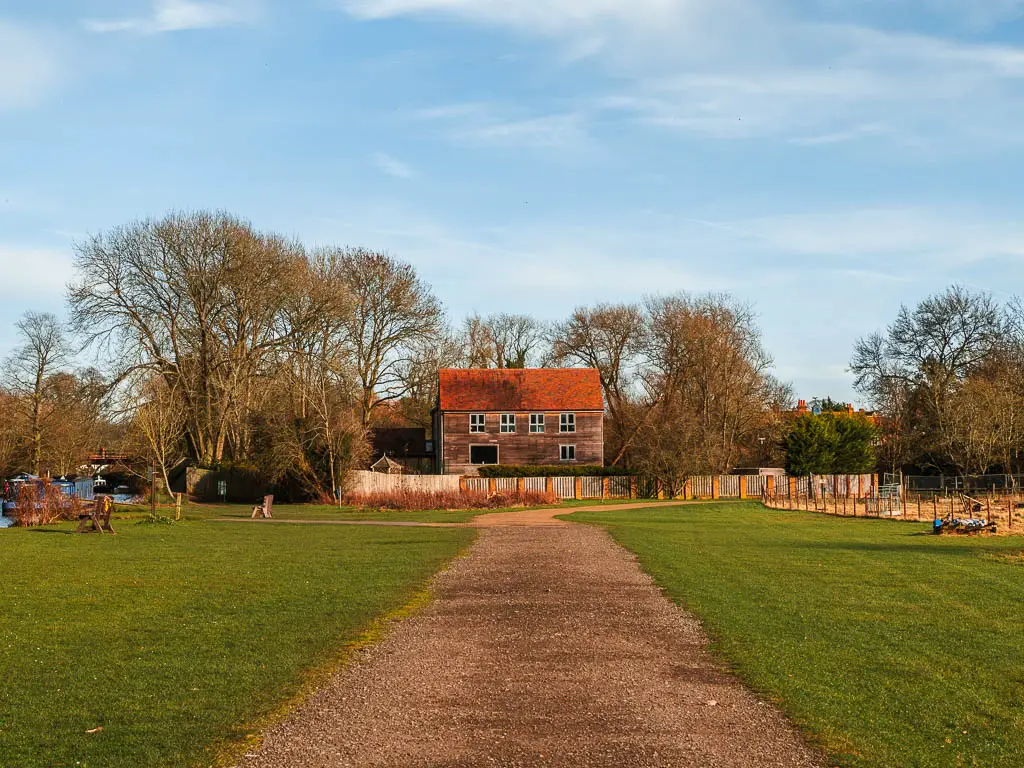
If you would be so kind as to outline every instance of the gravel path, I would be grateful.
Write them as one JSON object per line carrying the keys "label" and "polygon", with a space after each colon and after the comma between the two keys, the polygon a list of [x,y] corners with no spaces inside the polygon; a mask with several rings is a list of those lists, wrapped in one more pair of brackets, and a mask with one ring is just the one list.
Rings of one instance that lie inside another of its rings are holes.
{"label": "gravel path", "polygon": [[262,748],[241,761],[244,768],[355,766],[676,766],[749,768],[823,765],[773,707],[759,701],[710,659],[700,624],[665,598],[627,553],[601,529],[552,520],[556,511],[530,511],[517,519],[506,514],[477,520],[485,528],[468,555],[434,580],[434,599],[422,613],[397,625],[386,641],[366,651],[295,712],[289,720],[267,732]]}

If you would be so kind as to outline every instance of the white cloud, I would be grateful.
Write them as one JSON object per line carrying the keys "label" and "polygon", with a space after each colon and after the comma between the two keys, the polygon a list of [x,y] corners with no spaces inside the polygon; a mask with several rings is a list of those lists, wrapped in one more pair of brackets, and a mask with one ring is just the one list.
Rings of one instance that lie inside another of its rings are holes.
{"label": "white cloud", "polygon": [[[585,58],[601,65],[616,83],[614,92],[596,96],[578,107],[588,114],[603,113],[671,131],[708,138],[771,137],[804,144],[886,140],[901,147],[996,147],[1024,142],[1024,135],[1017,128],[1024,119],[1024,48],[1005,44],[967,42],[950,29],[948,38],[900,32],[848,23],[849,12],[841,4],[820,0],[812,22],[789,0],[456,0],[341,0],[342,7],[360,19],[380,19],[407,15],[448,18],[553,40],[564,66],[577,66]],[[1018,12],[1024,0],[982,0],[974,4],[953,0],[932,0],[932,13],[962,19],[966,13],[999,19]]]}
{"label": "white cloud", "polygon": [[448,137],[460,143],[489,146],[504,146],[569,149],[581,149],[587,147],[588,139],[585,127],[586,115],[581,111],[536,115],[524,114],[523,110],[485,102],[470,102],[461,104],[445,105],[418,110],[412,115],[417,119],[441,123]]}
{"label": "white cloud", "polygon": [[379,152],[374,155],[374,161],[378,168],[384,173],[395,178],[408,180],[416,177],[417,173],[411,166],[385,153]]}
{"label": "white cloud", "polygon": [[70,251],[59,250],[0,243],[0,297],[9,300],[23,301],[32,298],[51,300],[61,297],[71,274],[72,260]]}
{"label": "white cloud", "polygon": [[59,79],[60,71],[56,44],[31,30],[0,20],[0,110],[31,107],[38,103],[43,96],[56,85]]}
{"label": "white cloud", "polygon": [[83,22],[86,28],[96,33],[129,32],[148,34],[241,25],[253,22],[257,16],[259,8],[250,0],[228,0],[220,2],[211,2],[195,0],[154,0],[150,16],[115,19],[88,19]]}

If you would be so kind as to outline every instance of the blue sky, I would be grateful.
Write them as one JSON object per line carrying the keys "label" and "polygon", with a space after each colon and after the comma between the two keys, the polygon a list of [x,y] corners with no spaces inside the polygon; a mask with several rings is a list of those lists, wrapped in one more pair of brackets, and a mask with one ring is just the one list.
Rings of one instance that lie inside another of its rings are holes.
{"label": "blue sky", "polygon": [[846,368],[854,338],[887,324],[898,308],[956,281],[1004,299],[1024,289],[1024,0],[192,0],[0,0],[0,353],[11,347],[14,320],[28,308],[61,311],[73,242],[86,234],[174,208],[222,208],[313,245],[334,243],[386,249],[416,265],[458,319],[467,312],[516,311],[556,319],[580,304],[635,299],[649,292],[724,290],[754,304],[778,373],[804,396],[854,397]]}

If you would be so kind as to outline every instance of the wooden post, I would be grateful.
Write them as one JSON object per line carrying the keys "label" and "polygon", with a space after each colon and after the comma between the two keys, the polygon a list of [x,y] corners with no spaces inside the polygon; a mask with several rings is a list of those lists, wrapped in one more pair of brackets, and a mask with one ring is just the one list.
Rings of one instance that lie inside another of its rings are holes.
{"label": "wooden post", "polygon": [[795,477],[788,477],[788,491],[790,499],[794,499],[796,497],[797,481]]}
{"label": "wooden post", "polygon": [[553,477],[545,477],[545,492],[550,495],[553,495],[554,491],[553,484]]}
{"label": "wooden post", "polygon": [[747,476],[743,475],[739,475],[739,498],[742,500],[748,498],[747,489]]}
{"label": "wooden post", "polygon": [[459,489],[460,493],[466,493],[468,488],[467,479],[465,476],[459,476]]}
{"label": "wooden post", "polygon": [[521,494],[525,493],[525,478],[519,476],[516,480],[517,493]]}
{"label": "wooden post", "polygon": [[712,499],[720,499],[720,478],[717,474],[712,477]]}
{"label": "wooden post", "polygon": [[610,481],[608,477],[604,477],[602,480],[602,499],[604,500],[610,498]]}
{"label": "wooden post", "polygon": [[576,476],[574,479],[574,497],[577,499],[581,499],[583,494],[582,483],[582,477]]}
{"label": "wooden post", "polygon": [[768,474],[765,480],[766,495],[770,498],[774,497],[775,491],[775,479],[774,475]]}
{"label": "wooden post", "polygon": [[638,482],[637,477],[631,475],[629,482],[629,498],[632,499],[638,498]]}
{"label": "wooden post", "polygon": [[175,517],[176,522],[181,520],[182,493],[175,493],[175,510],[176,508]]}
{"label": "wooden post", "polygon": [[693,498],[692,487],[692,479],[688,477],[684,482],[683,491],[683,497],[685,500],[689,500]]}
{"label": "wooden post", "polygon": [[490,496],[496,493],[496,478],[488,478],[488,492]]}
{"label": "wooden post", "polygon": [[991,524],[992,520],[991,507],[991,498],[986,499],[986,513],[987,523]]}

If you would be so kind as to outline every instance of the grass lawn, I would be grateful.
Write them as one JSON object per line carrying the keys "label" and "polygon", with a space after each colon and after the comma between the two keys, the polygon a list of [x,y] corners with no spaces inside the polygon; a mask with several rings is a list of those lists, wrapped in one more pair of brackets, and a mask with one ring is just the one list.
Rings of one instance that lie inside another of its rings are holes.
{"label": "grass lawn", "polygon": [[[371,509],[347,506],[304,504],[274,504],[273,509],[273,518],[284,520],[310,520],[431,522],[467,522],[477,515],[512,510],[508,509],[474,510],[413,510],[403,511]],[[183,517],[192,520],[216,518],[251,518],[252,505],[242,504],[188,503],[183,506]],[[114,517],[122,519],[137,519],[150,516],[149,506],[118,505]],[[638,500],[618,499],[601,501],[602,500],[568,500],[561,503],[566,509],[581,506],[635,504]],[[174,506],[158,506],[158,515],[174,517]],[[652,505],[660,502],[648,500]]]}
{"label": "grass lawn", "polygon": [[876,767],[1024,766],[1024,537],[964,538],[926,535],[930,525],[832,518],[824,515],[766,510],[756,503],[732,503],[634,511],[578,513],[570,519],[605,524],[617,541],[634,552],[669,596],[700,616],[713,638],[715,648],[750,686],[775,699],[838,766]]}
{"label": "grass lawn", "polygon": [[430,576],[474,538],[472,530],[328,526],[215,525],[199,521],[168,525],[120,521],[117,536],[72,535],[69,527],[0,530],[0,766],[26,768],[34,766],[205,766],[242,741],[262,719],[275,712],[339,660],[345,648],[362,639],[378,617],[402,608],[422,592]]}

